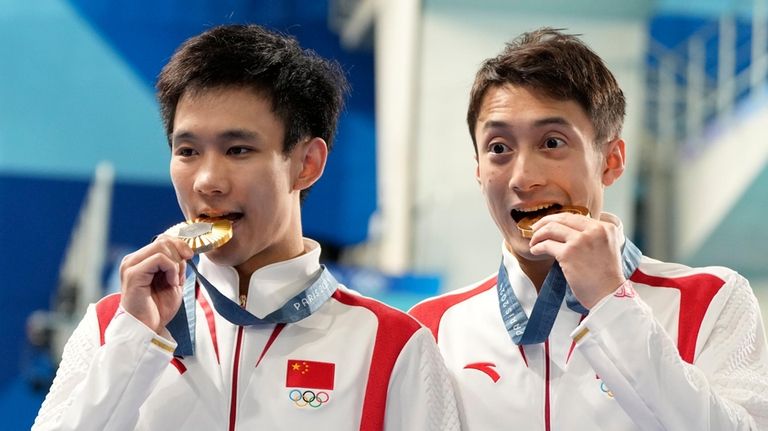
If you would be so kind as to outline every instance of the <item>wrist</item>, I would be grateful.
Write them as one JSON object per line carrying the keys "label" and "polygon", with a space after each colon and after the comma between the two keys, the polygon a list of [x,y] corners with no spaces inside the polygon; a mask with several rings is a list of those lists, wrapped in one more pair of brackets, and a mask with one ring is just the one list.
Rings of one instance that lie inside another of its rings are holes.
{"label": "wrist", "polygon": [[610,298],[613,297],[620,297],[618,298],[627,297],[631,298],[635,296],[634,289],[632,288],[632,284],[628,279],[624,279],[619,283],[618,287],[610,291],[595,301],[593,303],[591,306],[583,305],[590,310],[598,308]]}
{"label": "wrist", "polygon": [[151,313],[146,312],[142,307],[137,307],[129,301],[121,301],[121,303],[118,310],[120,310],[152,331],[159,335],[165,328],[159,324],[158,319],[154,318]]}

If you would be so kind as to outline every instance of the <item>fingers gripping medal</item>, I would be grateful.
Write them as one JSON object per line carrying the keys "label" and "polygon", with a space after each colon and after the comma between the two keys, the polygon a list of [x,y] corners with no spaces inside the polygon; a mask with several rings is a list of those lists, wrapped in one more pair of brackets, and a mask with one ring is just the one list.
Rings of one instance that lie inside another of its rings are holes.
{"label": "fingers gripping medal", "polygon": [[583,215],[588,217],[590,216],[589,211],[587,208],[580,206],[565,206],[556,205],[537,212],[530,216],[525,217],[518,222],[517,226],[521,233],[522,237],[527,238],[531,238],[534,232],[531,226],[544,217],[548,215],[567,212],[570,213]]}
{"label": "fingers gripping medal", "polygon": [[197,220],[178,223],[165,231],[165,235],[177,237],[185,241],[196,254],[205,253],[221,246],[228,242],[233,237],[232,222],[225,219],[197,219]]}

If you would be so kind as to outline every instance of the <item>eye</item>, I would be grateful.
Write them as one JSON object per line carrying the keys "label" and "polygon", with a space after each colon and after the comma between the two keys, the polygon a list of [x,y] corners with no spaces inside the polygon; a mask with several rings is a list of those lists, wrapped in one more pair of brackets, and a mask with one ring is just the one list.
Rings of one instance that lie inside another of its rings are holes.
{"label": "eye", "polygon": [[248,153],[252,151],[250,148],[241,146],[232,146],[234,147],[230,147],[227,151],[227,154],[234,155],[243,155]]}
{"label": "eye", "polygon": [[194,156],[195,152],[192,148],[188,147],[180,147],[176,150],[175,154],[178,156],[183,157],[189,157]]}
{"label": "eye", "polygon": [[509,150],[509,148],[505,145],[499,142],[494,142],[489,145],[489,152],[490,152],[494,154],[502,154]]}
{"label": "eye", "polygon": [[546,149],[557,149],[562,147],[566,145],[565,141],[559,138],[551,137],[545,139],[543,146]]}

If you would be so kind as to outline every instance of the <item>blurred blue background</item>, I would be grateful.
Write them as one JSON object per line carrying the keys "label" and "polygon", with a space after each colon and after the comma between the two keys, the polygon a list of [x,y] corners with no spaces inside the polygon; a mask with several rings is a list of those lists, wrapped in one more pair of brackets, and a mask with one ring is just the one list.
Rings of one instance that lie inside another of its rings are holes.
{"label": "blurred blue background", "polygon": [[[164,63],[183,40],[212,26],[228,23],[258,23],[295,36],[303,46],[340,62],[353,87],[326,170],[303,207],[305,235],[318,240],[341,281],[404,310],[420,299],[474,281],[498,264],[498,234],[488,219],[472,176],[471,150],[463,121],[468,87],[481,57],[495,54],[505,42],[534,22],[582,30],[586,37],[607,33],[607,38],[588,40],[614,70],[626,72],[619,79],[631,103],[625,132],[638,142],[630,142],[633,160],[642,160],[644,167],[628,170],[624,198],[608,201],[619,208],[630,236],[654,257],[678,259],[691,264],[725,264],[747,275],[756,287],[768,285],[767,230],[763,226],[768,193],[765,134],[749,138],[761,152],[745,152],[745,139],[727,135],[740,126],[734,119],[751,119],[768,105],[763,88],[767,63],[753,61],[754,12],[766,10],[765,0],[735,2],[670,0],[621,2],[606,0],[548,0],[511,2],[503,0],[415,0],[418,25],[413,40],[415,59],[379,56],[380,40],[406,30],[404,23],[390,34],[369,22],[352,43],[336,22],[341,12],[376,3],[371,0],[33,0],[0,0],[0,221],[0,271],[6,284],[0,291],[0,315],[4,349],[0,359],[0,412],[5,430],[29,429],[48,386],[47,377],[56,366],[27,339],[26,322],[32,311],[49,309],[55,300],[67,247],[99,161],[110,160],[115,170],[103,280],[107,280],[123,253],[140,247],[181,217],[167,171],[169,152],[154,97],[154,81]],[[382,143],[381,83],[388,78],[386,69],[413,68],[414,87],[397,84],[389,89],[412,88],[415,99],[393,101],[412,124],[405,132],[406,162],[381,172],[381,154],[391,149],[391,142]],[[389,237],[386,218],[391,213],[382,197],[382,179],[406,177],[405,218],[413,223],[398,254],[406,264],[395,272],[376,265],[376,247]],[[745,169],[738,159],[715,169],[701,163],[700,155],[723,144],[726,154],[740,154],[755,165],[736,191],[713,190],[705,180],[723,181]],[[629,32],[638,33],[642,43],[636,60],[612,56]],[[714,94],[723,82],[723,41],[733,44],[726,70],[736,80],[729,99]],[[756,68],[762,77],[750,86],[740,84]],[[719,207],[711,222],[701,207]],[[703,187],[691,194],[685,176]],[[494,40],[478,50],[484,34]],[[758,32],[759,39],[768,45],[768,35]],[[630,77],[642,77],[634,88]],[[712,203],[721,195],[727,202]],[[403,4],[397,0],[380,4]]]}

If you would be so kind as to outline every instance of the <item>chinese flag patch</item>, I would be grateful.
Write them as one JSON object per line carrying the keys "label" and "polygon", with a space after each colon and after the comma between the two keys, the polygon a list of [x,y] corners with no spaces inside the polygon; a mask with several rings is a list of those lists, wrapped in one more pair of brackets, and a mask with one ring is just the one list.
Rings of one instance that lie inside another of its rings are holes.
{"label": "chinese flag patch", "polygon": [[335,364],[331,363],[303,360],[297,360],[289,359],[287,362],[286,383],[286,387],[296,387],[312,389],[322,389],[331,390],[334,388]]}

